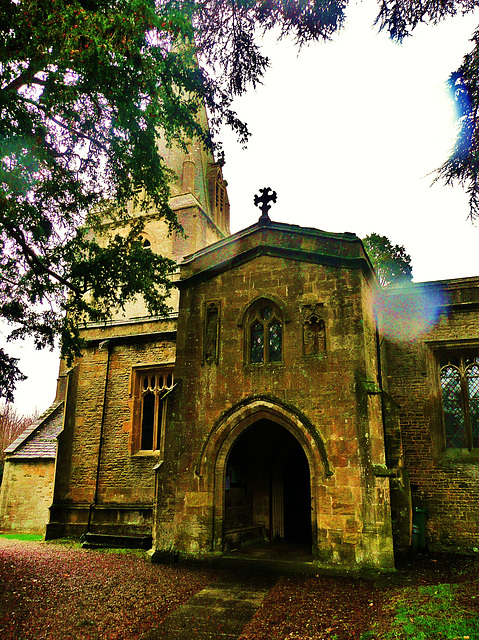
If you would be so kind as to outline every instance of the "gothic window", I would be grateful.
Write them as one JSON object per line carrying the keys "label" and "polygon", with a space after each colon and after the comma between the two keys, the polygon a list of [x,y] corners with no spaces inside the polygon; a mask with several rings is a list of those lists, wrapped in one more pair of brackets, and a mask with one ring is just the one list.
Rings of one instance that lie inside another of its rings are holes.
{"label": "gothic window", "polygon": [[145,232],[140,235],[140,239],[142,247],[145,249],[151,249],[152,247],[152,239],[149,233]]}
{"label": "gothic window", "polygon": [[227,206],[227,200],[225,182],[221,178],[220,173],[215,183],[215,202],[216,222],[220,227],[224,226]]}
{"label": "gothic window", "polygon": [[229,212],[230,206],[227,191],[227,183],[223,177],[221,167],[223,162],[213,163],[208,165],[207,176],[209,202],[211,207],[211,216],[216,225],[223,231],[227,230],[229,226]]}
{"label": "gothic window", "polygon": [[446,354],[440,357],[439,361],[440,367],[440,381],[442,392],[442,403],[444,420],[445,440],[446,448],[470,449],[479,448],[479,352],[471,353],[457,352],[452,354]]}
{"label": "gothic window", "polygon": [[159,451],[163,449],[164,434],[166,422],[167,406],[169,393],[173,387],[174,381],[173,372],[170,370],[150,370],[139,373],[139,419],[138,442],[137,448],[143,451]]}
{"label": "gothic window", "polygon": [[217,362],[218,360],[219,323],[219,317],[220,307],[218,302],[211,302],[206,304],[204,328],[204,360],[208,363]]}
{"label": "gothic window", "polygon": [[256,364],[279,362],[282,360],[282,343],[283,325],[281,315],[275,304],[265,300],[254,307],[250,315],[250,320],[248,324],[248,348],[249,362]]}

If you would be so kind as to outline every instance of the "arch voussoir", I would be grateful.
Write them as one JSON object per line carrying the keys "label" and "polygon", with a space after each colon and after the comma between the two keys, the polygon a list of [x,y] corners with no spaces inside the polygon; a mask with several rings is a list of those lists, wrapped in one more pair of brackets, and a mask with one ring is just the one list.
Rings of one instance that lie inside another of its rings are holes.
{"label": "arch voussoir", "polygon": [[[297,441],[303,450],[309,467],[311,487],[318,486],[323,479],[331,474],[323,442],[317,430],[298,412],[273,399],[265,397],[257,397],[241,403],[224,414],[213,427],[207,437],[197,460],[195,471],[202,481],[204,488],[211,496],[214,507],[212,549],[221,550],[223,544],[225,507],[224,502],[226,467],[229,455],[238,438],[250,427],[262,421],[269,421],[287,430]],[[317,503],[312,499],[312,523],[317,521]],[[313,529],[313,541],[316,535]]]}
{"label": "arch voussoir", "polygon": [[275,400],[262,397],[258,397],[242,403],[228,411],[213,427],[207,437],[196,462],[195,471],[197,476],[204,476],[207,470],[213,470],[225,444],[227,451],[244,430],[259,420],[266,419],[276,422],[292,433],[302,445],[311,468],[315,474],[328,476],[332,474],[323,441],[317,429],[303,416]]}

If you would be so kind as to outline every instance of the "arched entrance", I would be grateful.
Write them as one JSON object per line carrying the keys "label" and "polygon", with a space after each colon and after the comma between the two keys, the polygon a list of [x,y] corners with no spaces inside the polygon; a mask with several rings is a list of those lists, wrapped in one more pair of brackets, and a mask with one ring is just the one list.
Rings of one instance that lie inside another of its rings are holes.
{"label": "arched entrance", "polygon": [[[282,511],[275,509],[274,488],[283,487],[279,493],[283,498],[283,513],[286,517],[285,535],[290,536],[289,523],[293,521],[289,507],[290,496],[305,496],[303,504],[303,522],[307,521],[305,503],[309,499],[310,534],[300,525],[294,531],[304,531],[304,537],[311,534],[312,542],[310,549],[315,558],[318,553],[318,528],[321,516],[321,504],[317,489],[323,479],[332,476],[325,448],[318,429],[304,415],[275,399],[265,396],[256,396],[245,400],[227,410],[213,427],[204,442],[195,464],[195,472],[199,486],[211,500],[211,551],[220,552],[225,549],[225,543],[232,539],[230,523],[225,526],[226,478],[228,462],[243,458],[251,465],[254,460],[265,469],[264,458],[277,460],[277,475],[282,470],[283,474],[276,482],[270,474],[267,486],[268,491],[263,490],[263,496],[269,497],[263,509],[264,532],[272,541],[278,535],[273,514]],[[286,508],[284,502],[285,495],[284,486],[293,487],[300,477],[309,477],[309,485],[304,481],[305,492],[286,489]],[[272,456],[272,452],[282,447],[272,447],[275,437],[287,452],[286,456]],[[260,507],[254,506],[244,513],[252,515],[253,524]],[[259,505],[260,491],[254,490],[253,495],[253,505]],[[255,447],[264,454],[248,455]],[[294,474],[295,460],[299,466],[300,474]],[[244,434],[246,440],[240,440]],[[271,474],[274,468],[270,465]]]}
{"label": "arched entrance", "polygon": [[237,547],[243,544],[262,541],[293,543],[311,551],[311,484],[309,464],[301,445],[293,434],[287,429],[270,419],[262,418],[248,426],[233,443],[228,453],[225,466],[223,539],[225,548]]}

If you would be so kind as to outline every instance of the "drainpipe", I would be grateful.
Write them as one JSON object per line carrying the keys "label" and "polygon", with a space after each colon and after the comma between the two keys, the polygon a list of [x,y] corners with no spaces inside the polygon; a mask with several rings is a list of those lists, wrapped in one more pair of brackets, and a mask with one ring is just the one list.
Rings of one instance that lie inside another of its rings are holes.
{"label": "drainpipe", "polygon": [[86,533],[90,533],[93,511],[98,502],[99,481],[100,477],[101,457],[104,438],[104,431],[106,412],[106,403],[108,382],[112,345],[109,340],[105,340],[98,345],[100,350],[107,348],[107,357],[102,406],[102,411],[100,431],[95,484],[95,490],[93,502],[90,504],[87,528]]}
{"label": "drainpipe", "polygon": [[383,434],[385,450],[386,466],[390,468],[390,453],[387,446],[388,442],[386,427],[385,410],[385,405],[382,374],[381,357],[381,345],[377,319],[376,317],[376,342],[377,364],[377,378],[378,386],[381,391],[381,417],[383,430]]}

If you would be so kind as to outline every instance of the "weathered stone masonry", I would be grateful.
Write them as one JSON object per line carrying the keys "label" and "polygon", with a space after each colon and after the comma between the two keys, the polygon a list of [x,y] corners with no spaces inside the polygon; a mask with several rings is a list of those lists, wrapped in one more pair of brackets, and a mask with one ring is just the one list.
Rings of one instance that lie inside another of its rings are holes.
{"label": "weathered stone masonry", "polygon": [[[176,373],[180,385],[168,431],[164,465],[160,468],[156,539],[157,551],[178,550],[186,554],[221,551],[224,537],[225,463],[235,442],[246,429],[265,419],[282,425],[302,443],[309,461],[314,535],[313,550],[319,562],[385,566],[393,564],[388,479],[374,476],[374,466],[385,464],[379,397],[368,394],[366,381],[377,379],[376,344],[370,337],[372,323],[371,269],[357,238],[274,224],[266,228],[257,225],[186,260],[182,271]],[[248,327],[244,327],[249,307],[260,299],[271,300],[278,308],[284,322],[283,361],[260,365],[249,363],[246,348]],[[321,303],[326,331],[326,351],[313,358],[304,357],[302,307]],[[203,359],[204,311],[210,301],[218,301],[221,315],[218,362],[208,363]],[[232,423],[230,413],[237,414]]]}
{"label": "weathered stone masonry", "polygon": [[[409,472],[414,506],[427,511],[427,544],[432,550],[469,551],[479,547],[479,457],[472,451],[445,448],[443,414],[438,359],[440,353],[477,350],[479,343],[479,278],[464,279],[426,283],[421,286],[424,291],[442,298],[441,313],[432,328],[413,341],[386,341],[387,386],[389,392],[399,404],[401,430],[404,450],[404,463]],[[392,287],[388,296],[402,296],[400,289]]]}
{"label": "weathered stone masonry", "polygon": [[[153,536],[153,558],[215,555],[246,543],[283,541],[303,544],[320,566],[392,568],[394,551],[410,550],[415,507],[426,513],[426,543],[432,549],[471,551],[479,548],[479,363],[479,306],[479,277],[410,286],[409,292],[395,285],[382,291],[383,299],[401,308],[412,290],[417,303],[398,321],[405,337],[395,338],[385,329],[385,315],[377,305],[381,289],[359,239],[352,233],[337,234],[270,222],[266,215],[255,225],[229,237],[229,203],[220,165],[196,143],[185,151],[165,148],[165,159],[179,178],[172,186],[170,204],[187,234],[169,234],[165,222],[150,216],[145,222],[144,247],[178,261],[177,288],[169,297],[172,312],[169,318],[150,318],[141,299],[127,306],[124,317],[114,317],[108,325],[83,327],[86,350],[69,371],[62,362],[56,404],[32,431],[24,434],[9,450],[0,503],[1,530],[44,530],[48,501],[50,506],[46,537],[92,533]],[[465,382],[461,382],[463,410],[474,418],[472,446],[453,448],[454,436],[447,434],[440,363],[447,356],[456,357],[472,369],[468,400],[464,400]],[[440,306],[440,315],[425,323],[422,311],[429,311],[428,291]],[[30,481],[36,486],[39,510],[27,509]],[[50,480],[59,436],[53,487]],[[133,219],[142,212],[131,209]]]}
{"label": "weathered stone masonry", "polygon": [[72,535],[84,533],[87,529],[93,532],[128,534],[150,534],[152,526],[156,456],[147,452],[135,453],[133,443],[133,413],[132,376],[137,367],[169,363],[173,365],[175,357],[176,318],[169,321],[158,321],[134,325],[135,333],[130,333],[132,326],[125,323],[120,332],[118,325],[111,329],[90,329],[89,338],[90,346],[70,375],[64,431],[59,438],[59,448],[57,481],[47,536],[54,536],[58,530]]}

